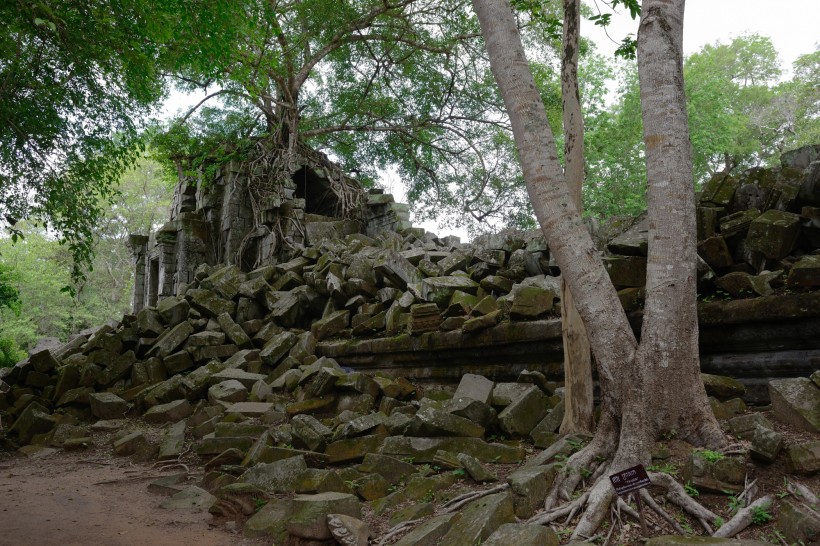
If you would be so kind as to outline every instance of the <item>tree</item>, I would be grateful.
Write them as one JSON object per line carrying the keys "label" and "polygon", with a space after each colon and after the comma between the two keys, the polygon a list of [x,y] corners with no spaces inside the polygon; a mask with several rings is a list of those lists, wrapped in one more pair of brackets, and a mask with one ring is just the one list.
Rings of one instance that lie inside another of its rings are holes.
{"label": "tree", "polygon": [[752,113],[752,124],[772,134],[770,163],[775,161],[780,152],[820,141],[820,48],[813,52],[800,56],[793,64],[793,80],[781,83],[774,88],[771,103]]}
{"label": "tree", "polygon": [[[561,304],[565,389],[565,414],[560,429],[560,433],[591,433],[593,429],[593,390],[592,367],[590,348],[583,322],[574,305],[572,296],[562,275],[561,286]],[[576,0],[564,0],[563,47],[561,76],[562,90],[565,178],[575,206],[582,212],[582,190],[584,178],[584,126],[579,93],[577,68],[580,39],[580,2]]]}
{"label": "tree", "polygon": [[625,62],[620,72],[621,83],[617,102],[597,116],[588,117],[586,140],[587,175],[584,194],[584,209],[591,215],[604,218],[615,215],[635,216],[646,210],[645,193],[645,169],[637,69],[635,62]]}
{"label": "tree", "polygon": [[159,73],[168,53],[161,45],[169,33],[171,2],[150,2],[139,0],[99,3],[74,0],[43,2],[16,0],[0,4],[0,16],[6,29],[0,36],[0,220],[16,240],[21,234],[16,222],[27,219],[48,227],[66,243],[76,261],[72,276],[79,278],[82,268],[91,262],[92,229],[103,213],[101,203],[112,196],[119,174],[132,162],[138,142],[136,120],[163,95],[163,83]]}
{"label": "tree", "polygon": [[[650,233],[645,312],[640,343],[636,340],[569,190],[543,106],[530,73],[513,14],[506,0],[474,0],[494,74],[509,114],[530,198],[539,222],[565,278],[586,327],[598,368],[601,391],[601,417],[592,442],[568,460],[565,472],[560,475],[546,503],[550,509],[560,500],[568,500],[582,478],[581,470],[591,471],[598,481],[562,515],[577,507],[588,506],[572,537],[590,537],[603,520],[614,494],[605,475],[649,460],[653,441],[670,432],[692,444],[717,448],[727,442],[711,411],[699,374],[695,288],[695,203],[683,84],[682,47],[683,1],[644,1],[638,37],[638,58],[646,153]],[[556,511],[540,520],[549,521]]]}
{"label": "tree", "polygon": [[142,157],[135,167],[123,174],[116,187],[117,196],[106,212],[105,218],[95,228],[93,269],[84,271],[84,277],[77,285],[74,297],[61,289],[71,282],[72,257],[65,247],[44,229],[21,222],[17,225],[25,237],[14,245],[9,238],[0,238],[0,252],[4,260],[0,267],[0,298],[5,285],[16,297],[10,309],[0,309],[0,340],[6,339],[16,347],[31,349],[41,337],[56,337],[63,340],[76,331],[118,318],[130,310],[134,271],[125,239],[129,232],[144,232],[157,228],[165,218],[170,201],[170,183],[155,161]]}
{"label": "tree", "polygon": [[702,182],[719,172],[727,172],[750,167],[774,154],[773,143],[779,135],[778,129],[754,121],[767,109],[776,95],[772,86],[781,75],[776,51],[770,39],[756,34],[736,37],[728,44],[707,45],[685,61],[686,90],[693,147],[695,180]]}
{"label": "tree", "polygon": [[[524,203],[516,186],[520,177],[504,168],[515,160],[498,93],[486,84],[491,77],[475,19],[459,0],[370,0],[340,3],[333,1],[269,2],[246,0],[234,2],[223,20],[201,10],[184,12],[186,30],[176,38],[192,52],[181,57],[174,74],[184,87],[208,89],[212,98],[222,100],[223,108],[188,112],[172,125],[160,144],[166,152],[195,168],[218,159],[235,159],[264,153],[275,177],[288,178],[300,145],[330,153],[340,165],[365,183],[376,179],[380,170],[392,165],[409,185],[410,200],[438,203],[430,210],[452,210],[478,221],[501,216],[510,206]],[[230,146],[215,132],[202,133],[187,124],[202,113],[221,131],[225,120],[240,130],[230,135]],[[212,56],[203,57],[199,51],[213,42],[209,29],[218,25],[229,39]]]}
{"label": "tree", "polygon": [[[0,316],[4,312],[12,312],[15,316],[19,315],[21,304],[19,292],[14,286],[13,270],[4,263],[0,263]],[[0,332],[0,368],[11,366],[20,360],[25,356],[13,339],[4,336]]]}
{"label": "tree", "polygon": [[117,193],[112,203],[105,209],[105,215],[94,228],[94,255],[93,267],[84,273],[86,278],[76,284],[76,303],[84,309],[99,322],[118,317],[130,312],[134,278],[134,271],[131,252],[127,244],[128,235],[134,233],[149,233],[160,227],[167,219],[172,197],[174,183],[156,160],[143,156],[137,160],[136,164],[122,175],[116,187]]}

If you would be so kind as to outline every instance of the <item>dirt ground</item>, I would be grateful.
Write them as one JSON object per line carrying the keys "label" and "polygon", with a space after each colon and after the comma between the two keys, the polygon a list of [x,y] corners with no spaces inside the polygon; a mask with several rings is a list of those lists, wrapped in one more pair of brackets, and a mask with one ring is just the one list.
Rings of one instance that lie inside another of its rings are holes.
{"label": "dirt ground", "polygon": [[241,546],[262,545],[264,541],[244,539],[240,532],[232,533],[228,524],[215,522],[207,511],[167,510],[158,507],[165,497],[152,495],[147,489],[148,483],[164,474],[149,465],[134,465],[124,458],[108,460],[93,452],[71,453],[60,452],[43,458],[29,458],[18,456],[0,458],[0,546],[38,545],[81,546],[95,545],[116,546],[150,545],[155,546]]}

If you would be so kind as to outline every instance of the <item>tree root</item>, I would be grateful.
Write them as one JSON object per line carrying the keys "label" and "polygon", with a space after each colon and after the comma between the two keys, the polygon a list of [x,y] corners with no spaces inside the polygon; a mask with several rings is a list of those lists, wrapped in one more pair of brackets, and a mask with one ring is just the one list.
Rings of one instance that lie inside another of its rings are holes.
{"label": "tree root", "polygon": [[448,513],[456,511],[466,504],[476,499],[506,490],[511,486],[507,483],[482,491],[473,491],[459,496],[452,499],[443,505],[442,513]]}
{"label": "tree root", "polygon": [[402,522],[387,531],[388,532],[379,539],[378,546],[381,546],[396,536],[408,531],[415,526],[424,520],[424,517],[419,519]]}
{"label": "tree root", "polygon": [[734,536],[742,531],[752,523],[756,510],[765,510],[772,505],[772,498],[769,496],[764,496],[737,512],[735,516],[719,528],[713,535],[714,537],[729,538]]}
{"label": "tree root", "polygon": [[648,472],[652,485],[664,487],[667,491],[666,498],[697,519],[709,534],[713,533],[708,523],[714,523],[719,517],[714,513],[692,499],[686,492],[683,486],[676,481],[673,477],[663,473]]}
{"label": "tree root", "polygon": [[665,521],[677,533],[681,535],[685,534],[683,528],[657,503],[648,490],[644,489],[640,491],[641,497],[648,506]]}
{"label": "tree root", "polygon": [[589,491],[580,497],[567,504],[544,513],[535,515],[526,522],[529,524],[542,525],[546,525],[564,517],[568,515],[567,522],[571,520],[584,506],[589,496]]}
{"label": "tree root", "polygon": [[799,482],[789,481],[787,485],[787,491],[797,499],[807,504],[816,508],[819,503],[820,505],[820,499],[807,487]]}
{"label": "tree root", "polygon": [[558,475],[552,489],[546,499],[544,506],[545,510],[549,511],[557,506],[562,501],[571,501],[572,493],[578,486],[584,478],[581,469],[589,470],[594,463],[597,467],[592,475],[594,484],[609,468],[609,464],[597,463],[597,459],[606,459],[611,455],[613,448],[616,444],[614,434],[601,433],[599,424],[599,432],[588,445],[570,457],[567,461],[563,472]]}

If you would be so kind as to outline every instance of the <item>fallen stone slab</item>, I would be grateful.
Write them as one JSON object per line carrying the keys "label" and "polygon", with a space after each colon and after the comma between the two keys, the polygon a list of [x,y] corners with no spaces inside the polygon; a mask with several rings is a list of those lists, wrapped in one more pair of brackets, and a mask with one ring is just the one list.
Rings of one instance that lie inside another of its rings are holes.
{"label": "fallen stone slab", "polygon": [[257,382],[264,381],[268,376],[261,374],[248,372],[240,369],[230,368],[213,375],[211,379],[214,384],[230,380],[234,380],[240,382],[248,390],[252,389]]}
{"label": "fallen stone slab", "polygon": [[185,444],[185,437],[186,421],[180,421],[168,427],[167,427],[163,434],[159,448],[158,459],[163,460],[176,459],[183,453]]}
{"label": "fallen stone slab", "polygon": [[521,436],[529,434],[542,419],[546,416],[550,409],[547,397],[536,385],[529,385],[529,389],[520,396],[514,399],[498,416],[499,427],[508,435]]}
{"label": "fallen stone slab", "polygon": [[479,483],[484,483],[496,481],[498,480],[497,476],[486,468],[479,460],[472,456],[460,452],[457,456],[459,461],[469,476],[475,481]]}
{"label": "fallen stone slab", "polygon": [[447,534],[453,523],[461,519],[460,513],[437,516],[428,520],[415,528],[396,542],[394,546],[435,546],[440,544],[440,539]]}
{"label": "fallen stone slab", "polygon": [[810,475],[815,473],[820,472],[820,441],[808,442],[791,446],[786,449],[786,470],[791,473]]}
{"label": "fallen stone slab", "polygon": [[820,286],[820,255],[808,255],[803,257],[797,262],[793,266],[787,279],[788,286],[796,286],[808,288],[812,288]]}
{"label": "fallen stone slab", "polygon": [[217,498],[198,486],[190,486],[162,502],[160,505],[161,508],[170,510],[195,509],[207,511],[217,502]]}
{"label": "fallen stone slab", "polygon": [[462,509],[461,513],[462,517],[452,525],[450,529],[441,540],[441,544],[445,544],[449,546],[472,546],[482,543],[503,524],[515,522],[515,518],[512,495],[509,491],[500,493],[477,499]]}
{"label": "fallen stone slab", "polygon": [[743,396],[745,392],[745,385],[735,379],[728,377],[702,373],[701,378],[708,395],[724,399]]}
{"label": "fallen stone slab", "polygon": [[801,544],[810,545],[820,543],[820,517],[818,517],[817,512],[811,511],[800,504],[785,500],[780,507],[777,519],[777,528],[782,532],[784,537],[788,544]]}
{"label": "fallen stone slab", "polygon": [[338,333],[348,327],[350,323],[350,312],[347,310],[340,310],[329,314],[327,317],[314,322],[311,326],[311,333],[317,341],[321,341]]}
{"label": "fallen stone slab", "polygon": [[683,477],[686,482],[691,482],[698,490],[716,493],[720,493],[728,491],[732,493],[739,493],[743,491],[746,470],[742,460],[728,455],[711,461],[702,451],[695,451],[685,466],[683,472]]}
{"label": "fallen stone slab", "polygon": [[746,439],[751,439],[754,435],[757,428],[760,427],[770,430],[774,430],[773,424],[760,413],[752,413],[731,418],[728,422],[732,434],[739,438]]}
{"label": "fallen stone slab", "polygon": [[167,422],[174,422],[179,421],[188,417],[193,413],[193,407],[188,400],[182,399],[158,405],[152,407],[143,415],[143,419],[147,422],[153,424],[161,424]]}
{"label": "fallen stone slab", "polygon": [[208,400],[212,403],[222,402],[231,403],[236,403],[245,401],[248,396],[248,388],[239,381],[231,379],[212,385],[208,390]]}
{"label": "fallen stone slab", "polygon": [[510,463],[518,463],[524,460],[525,453],[522,447],[513,447],[501,444],[488,443],[478,438],[435,438],[391,436],[384,439],[381,449],[381,453],[388,455],[403,457],[413,457],[414,462],[421,463],[433,463],[437,450],[442,450],[468,454],[485,463],[494,462],[505,464]]}
{"label": "fallen stone slab", "polygon": [[806,431],[816,433],[820,432],[820,390],[810,378],[792,378],[788,379],[771,380],[769,384],[769,393],[771,398],[774,415],[776,419]]}
{"label": "fallen stone slab", "polygon": [[241,481],[254,485],[266,491],[282,493],[293,492],[298,482],[300,474],[307,470],[307,465],[303,456],[297,456],[270,463],[258,463],[243,473],[240,478]]}
{"label": "fallen stone slab", "polygon": [[552,529],[539,525],[533,525],[513,523],[508,523],[500,526],[482,545],[487,546],[558,546],[560,541],[556,533]]}
{"label": "fallen stone slab", "polygon": [[182,297],[168,297],[160,300],[157,304],[156,310],[168,328],[172,328],[187,319],[190,311],[190,304]]}
{"label": "fallen stone slab", "polygon": [[485,428],[485,430],[497,428],[498,420],[497,412],[493,408],[487,404],[470,398],[454,398],[446,402],[444,409],[451,414],[468,419],[472,422]]}
{"label": "fallen stone slab", "polygon": [[176,474],[162,477],[149,483],[147,487],[147,491],[152,494],[160,496],[167,497],[177,494],[185,488],[184,485],[179,485],[186,481],[188,474],[183,472]]}
{"label": "fallen stone slab", "polygon": [[383,436],[371,435],[332,442],[327,447],[324,453],[328,456],[331,463],[353,462],[362,461],[367,454],[372,453],[378,453],[385,439]]}
{"label": "fallen stone slab", "polygon": [[113,442],[113,449],[115,454],[119,456],[126,456],[136,454],[148,448],[149,444],[145,436],[142,432],[137,431],[123,436]]}
{"label": "fallen stone slab", "polygon": [[296,495],[292,500],[292,509],[287,526],[287,530],[290,535],[310,540],[326,540],[334,538],[328,523],[328,514],[340,514],[359,519],[361,518],[362,510],[361,503],[355,495],[335,492],[328,492],[311,495]]}
{"label": "fallen stone slab", "polygon": [[188,336],[195,332],[193,327],[188,320],[179,324],[173,328],[165,331],[161,334],[149,352],[147,356],[156,356],[162,358],[171,354],[187,340]]}
{"label": "fallen stone slab", "polygon": [[241,349],[253,349],[254,347],[250,338],[238,324],[236,324],[230,314],[226,313],[222,313],[217,316],[217,322],[230,341]]}
{"label": "fallen stone slab", "polygon": [[16,433],[21,444],[28,444],[35,435],[48,432],[58,424],[45,407],[36,402],[32,402],[27,406],[16,420],[9,430],[9,432]]}
{"label": "fallen stone slab", "polygon": [[244,534],[251,538],[266,536],[270,537],[276,544],[283,544],[287,537],[287,525],[292,509],[292,502],[288,499],[278,499],[274,502],[269,502],[256,513],[247,520],[244,526]]}
{"label": "fallen stone slab", "polygon": [[555,293],[551,290],[536,286],[522,286],[514,293],[510,316],[513,320],[533,320],[550,311],[553,307],[555,297]]}
{"label": "fallen stone slab", "polygon": [[414,503],[404,508],[395,511],[391,513],[388,522],[390,528],[394,527],[398,524],[407,521],[411,521],[425,518],[434,514],[435,510],[435,506],[431,503],[427,502],[422,502],[420,503]]}
{"label": "fallen stone slab", "polygon": [[513,500],[516,516],[525,520],[533,516],[538,509],[542,507],[556,474],[556,468],[552,465],[521,468],[510,474],[507,479],[513,494]]}
{"label": "fallen stone slab", "polygon": [[416,467],[409,463],[391,456],[375,453],[370,453],[365,455],[363,462],[359,466],[359,471],[367,473],[377,473],[386,479],[389,484],[394,485],[406,480],[410,476],[417,472]]}
{"label": "fallen stone slab", "polygon": [[219,437],[209,434],[203,437],[196,446],[196,453],[201,456],[210,456],[217,455],[231,449],[235,449],[243,453],[247,452],[253,446],[254,439],[250,437]]}
{"label": "fallen stone slab", "polygon": [[780,452],[783,444],[783,437],[780,433],[762,426],[757,426],[752,437],[752,442],[750,448],[750,454],[752,458],[765,463],[773,463]]}
{"label": "fallen stone slab", "polygon": [[421,296],[424,301],[434,303],[440,308],[447,306],[451,298],[456,291],[461,291],[473,295],[477,293],[480,284],[467,277],[457,276],[442,276],[440,277],[430,277],[426,278],[421,281]]}
{"label": "fallen stone slab", "polygon": [[327,524],[334,539],[342,546],[368,546],[370,534],[370,530],[366,523],[357,518],[344,514],[333,513],[327,515]]}
{"label": "fallen stone slab", "polygon": [[110,392],[102,392],[89,394],[89,401],[92,413],[101,420],[114,419],[122,417],[128,411],[128,403],[120,397]]}
{"label": "fallen stone slab", "polygon": [[529,433],[535,446],[541,448],[547,447],[553,443],[556,438],[556,434],[563,420],[565,412],[565,403],[562,398],[552,409]]}
{"label": "fallen stone slab", "polygon": [[412,427],[417,433],[412,435],[426,437],[432,436],[465,437],[482,438],[485,431],[484,427],[478,425],[467,419],[432,407],[428,407],[417,412],[414,417],[415,423]]}

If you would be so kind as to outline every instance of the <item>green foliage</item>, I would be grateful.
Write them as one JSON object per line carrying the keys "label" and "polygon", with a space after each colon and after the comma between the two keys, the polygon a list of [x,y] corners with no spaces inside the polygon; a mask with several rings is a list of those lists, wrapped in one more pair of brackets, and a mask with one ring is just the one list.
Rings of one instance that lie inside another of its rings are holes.
{"label": "green foliage", "polygon": [[745,504],[743,500],[738,498],[734,495],[729,495],[729,501],[728,505],[730,513],[734,513],[743,508]]}
{"label": "green foliage", "polygon": [[13,285],[14,280],[12,276],[12,271],[6,264],[0,263],[0,310],[7,308],[16,314],[20,312],[20,303],[19,292]]}
{"label": "green foliage", "polygon": [[0,368],[9,367],[13,366],[18,362],[24,359],[26,355],[24,351],[21,351],[15,342],[11,339],[3,337],[0,337]]}
{"label": "green foliage", "polygon": [[133,267],[126,241],[128,233],[146,233],[162,224],[167,214],[170,191],[167,178],[157,163],[143,158],[136,166],[122,176],[117,186],[117,198],[104,218],[94,228],[94,267],[84,271],[85,277],[77,284],[74,297],[61,289],[70,283],[74,263],[70,251],[42,228],[21,221],[18,227],[25,237],[14,244],[9,238],[0,238],[0,254],[4,258],[0,268],[0,281],[18,291],[19,314],[12,309],[0,309],[0,338],[12,340],[16,346],[28,351],[41,337],[56,337],[64,340],[70,334],[87,327],[98,325],[112,318],[117,319],[130,310],[130,300],[133,284]]}
{"label": "green foliage", "polygon": [[752,510],[752,522],[757,525],[764,525],[768,523],[773,519],[773,515],[769,512],[770,506],[755,506]]}
{"label": "green foliage", "polygon": [[696,498],[694,497],[699,497],[699,491],[690,483],[692,482],[688,482],[684,484],[684,486],[685,492],[691,497]]}
{"label": "green foliage", "polygon": [[725,457],[722,453],[711,450],[696,450],[696,453],[709,463],[714,463],[721,460]]}
{"label": "green foliage", "polygon": [[694,154],[693,164],[696,181],[703,181],[716,172],[747,168],[773,153],[772,146],[778,134],[757,121],[775,97],[773,85],[780,75],[777,53],[770,39],[756,34],[737,37],[728,44],[707,45],[687,59],[684,68],[690,128]]}
{"label": "green foliage", "polygon": [[634,63],[623,63],[621,67],[620,99],[608,110],[601,110],[595,115],[585,119],[587,130],[585,141],[587,173],[583,196],[585,212],[593,216],[606,217],[617,215],[637,215],[646,209],[644,194],[646,189],[643,138],[637,68]]}
{"label": "green foliage", "polygon": [[672,476],[677,476],[678,472],[678,469],[676,465],[669,463],[662,463],[664,464],[650,465],[646,469],[654,472],[659,472],[668,474]]}
{"label": "green foliage", "polygon": [[16,241],[22,233],[17,221],[28,219],[51,230],[68,249],[74,261],[70,277],[78,280],[92,259],[92,232],[107,202],[114,197],[118,176],[135,158],[140,145],[135,122],[164,93],[160,74],[167,52],[159,45],[169,33],[168,3],[137,0],[92,5],[78,0],[58,2],[4,2],[0,9],[5,31],[0,35],[0,81],[4,81],[0,104],[0,216]]}

